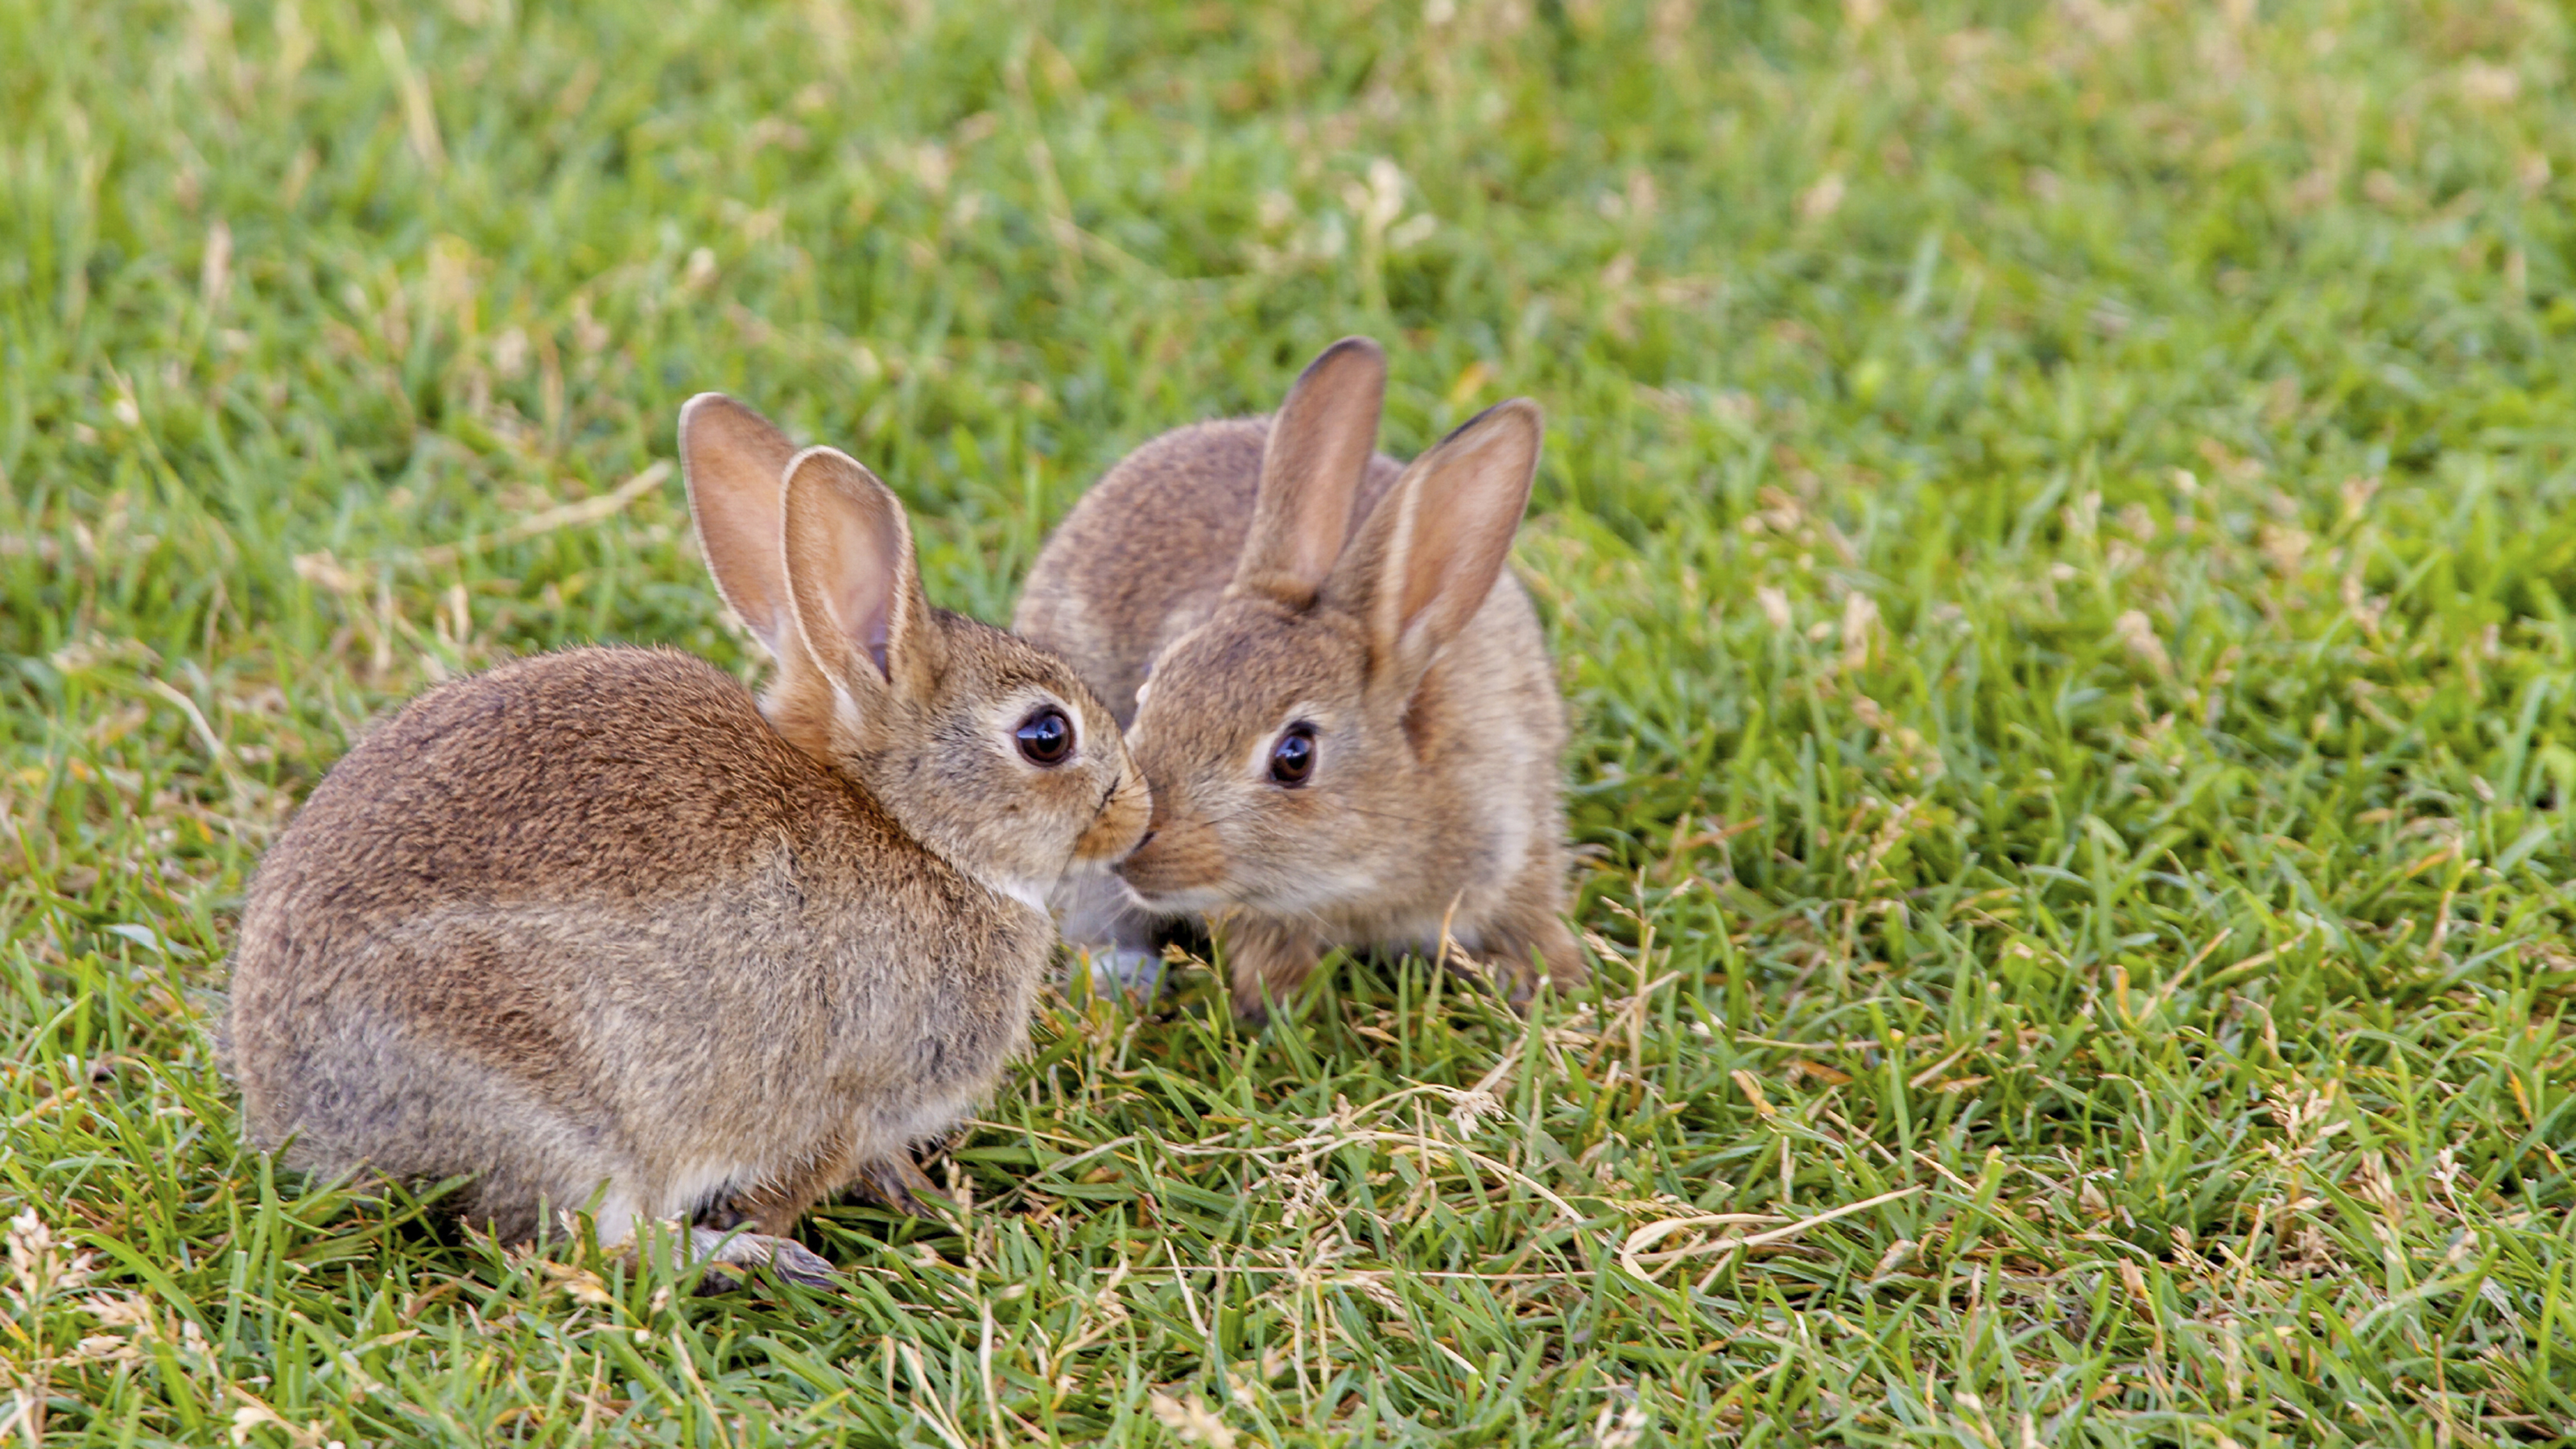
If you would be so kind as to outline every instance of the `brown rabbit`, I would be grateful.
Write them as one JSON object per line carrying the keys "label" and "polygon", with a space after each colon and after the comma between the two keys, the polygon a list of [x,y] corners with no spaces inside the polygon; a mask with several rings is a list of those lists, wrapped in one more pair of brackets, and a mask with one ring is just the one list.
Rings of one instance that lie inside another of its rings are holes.
{"label": "brown rabbit", "polygon": [[1035,561],[1014,625],[1028,639],[1062,653],[1118,717],[1153,793],[1147,840],[1115,869],[1120,881],[1068,882],[1060,896],[1066,936],[1112,973],[1144,986],[1156,972],[1150,941],[1158,921],[1203,913],[1223,937],[1237,1011],[1251,1018],[1301,983],[1333,945],[1437,951],[1442,933],[1506,973],[1518,1001],[1541,970],[1562,986],[1582,980],[1586,966],[1563,916],[1567,870],[1559,761],[1568,731],[1541,628],[1505,558],[1529,496],[1542,438],[1538,408],[1524,399],[1502,403],[1466,423],[1407,467],[1374,452],[1386,371],[1376,344],[1356,337],[1332,345],[1300,375],[1277,416],[1204,423],[1165,434],[1123,459],[1078,504]]}
{"label": "brown rabbit", "polygon": [[825,447],[802,451],[740,403],[708,393],[681,412],[680,444],[697,532],[722,593],[779,666],[761,701],[701,659],[657,648],[586,648],[534,657],[431,690],[358,744],[318,785],[253,880],[234,957],[228,1035],[251,1138],[301,1168],[422,1182],[471,1173],[466,1215],[515,1240],[553,1213],[593,1206],[602,1243],[628,1242],[643,1220],[690,1222],[693,1254],[821,1282],[829,1266],[783,1236],[815,1201],[854,1184],[904,1208],[924,1182],[908,1151],[958,1123],[1021,1044],[1054,937],[1042,900],[1066,869],[1114,860],[1142,833],[1149,802],[1110,714],[1062,662],[1003,633],[925,604],[907,520],[894,495],[857,462]]}

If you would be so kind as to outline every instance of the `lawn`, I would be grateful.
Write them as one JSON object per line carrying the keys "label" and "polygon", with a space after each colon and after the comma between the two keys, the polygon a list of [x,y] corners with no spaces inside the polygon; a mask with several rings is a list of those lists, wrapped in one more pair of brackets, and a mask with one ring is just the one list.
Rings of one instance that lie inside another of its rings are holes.
{"label": "lawn", "polygon": [[[2576,1438],[2576,829],[2576,39],[2567,10],[2518,0],[1807,6],[1732,0],[1100,5],[6,0],[0,19],[0,1205],[0,1442],[62,1443],[1309,1444],[2459,1444]],[[532,1253],[280,1176],[245,1145],[207,1034],[246,877],[297,801],[364,726],[431,682],[558,643],[664,641],[754,670],[696,558],[670,454],[679,401],[721,387],[872,464],[913,508],[933,600],[999,620],[1047,527],[1122,450],[1183,420],[1270,407],[1307,356],[1349,331],[1389,345],[1388,447],[1407,454],[1504,396],[1543,403],[1549,446],[1520,550],[1579,722],[1568,766],[1597,985],[1521,1019],[1420,963],[1345,963],[1263,1033],[1236,1030],[1203,966],[1156,1013],[1060,992],[1002,1092],[939,1166],[954,1212],[932,1225],[840,1204],[808,1221],[844,1290],[711,1297],[556,1243]]]}

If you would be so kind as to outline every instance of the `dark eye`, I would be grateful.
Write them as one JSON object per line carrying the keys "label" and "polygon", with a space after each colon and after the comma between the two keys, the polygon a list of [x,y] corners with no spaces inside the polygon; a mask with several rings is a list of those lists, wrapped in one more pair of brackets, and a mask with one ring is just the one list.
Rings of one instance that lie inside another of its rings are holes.
{"label": "dark eye", "polygon": [[1270,777],[1274,782],[1287,786],[1302,785],[1312,773],[1317,755],[1313,726],[1301,722],[1291,726],[1274,745],[1270,761]]}
{"label": "dark eye", "polygon": [[1062,710],[1049,706],[1035,711],[1014,732],[1020,751],[1027,760],[1042,767],[1052,767],[1065,761],[1071,753],[1074,738],[1072,726]]}

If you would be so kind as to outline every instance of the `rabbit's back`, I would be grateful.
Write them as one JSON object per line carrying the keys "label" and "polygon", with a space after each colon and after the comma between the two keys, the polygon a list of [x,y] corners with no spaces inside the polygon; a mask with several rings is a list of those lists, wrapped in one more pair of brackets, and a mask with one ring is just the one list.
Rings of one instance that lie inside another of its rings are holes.
{"label": "rabbit's back", "polygon": [[678,651],[611,646],[538,655],[432,689],[365,736],[313,790],[289,833],[265,861],[252,899],[324,887],[344,914],[418,910],[441,900],[496,901],[594,896],[627,901],[686,891],[697,879],[726,877],[820,806],[831,781],[765,723],[747,690],[702,660]]}

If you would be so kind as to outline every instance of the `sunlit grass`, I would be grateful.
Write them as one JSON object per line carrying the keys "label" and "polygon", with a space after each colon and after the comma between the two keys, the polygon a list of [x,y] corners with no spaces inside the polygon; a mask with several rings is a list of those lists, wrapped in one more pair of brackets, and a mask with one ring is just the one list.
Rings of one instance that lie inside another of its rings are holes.
{"label": "sunlit grass", "polygon": [[[0,1030],[0,1209],[15,1219],[0,1319],[0,1439],[112,1443],[909,1443],[2496,1442],[2576,1432],[2570,795],[2576,791],[2575,124],[2567,17],[2525,4],[1949,7],[1539,4],[1179,7],[100,4],[20,0],[0,19]],[[835,1206],[806,1235],[848,1274],[838,1296],[709,1297],[554,1243],[533,1254],[276,1175],[245,1147],[204,1033],[246,875],[288,811],[366,723],[434,679],[590,638],[670,642],[745,669],[662,465],[680,400],[721,387],[874,465],[912,504],[936,600],[1000,619],[1045,528],[1121,450],[1182,420],[1267,406],[1315,349],[1354,330],[1390,345],[1397,451],[1513,393],[1548,408],[1550,450],[1521,550],[1581,723],[1570,767],[1599,988],[1520,1020],[1422,966],[1344,965],[1267,1034],[1240,1035],[1204,969],[1151,1019],[1074,991],[944,1165],[958,1212],[937,1228]]]}

